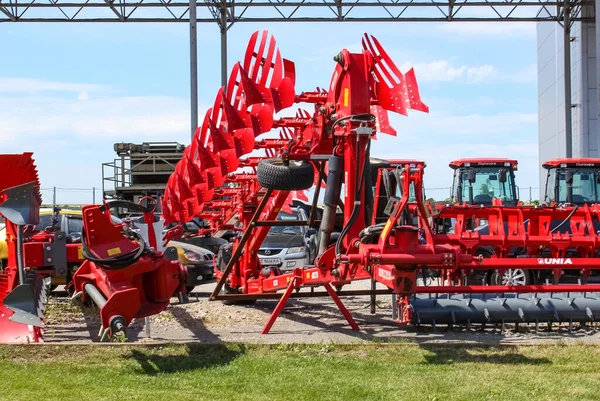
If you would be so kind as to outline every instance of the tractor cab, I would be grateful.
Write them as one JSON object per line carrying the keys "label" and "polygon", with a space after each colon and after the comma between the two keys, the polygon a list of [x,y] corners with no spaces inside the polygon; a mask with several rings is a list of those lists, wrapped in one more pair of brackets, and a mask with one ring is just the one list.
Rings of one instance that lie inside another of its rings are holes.
{"label": "tractor cab", "polygon": [[547,175],[545,195],[544,201],[549,204],[562,203],[567,203],[577,205],[600,203],[600,159],[596,158],[583,158],[581,159],[554,159],[546,162],[542,165],[547,171]]}
{"label": "tractor cab", "polygon": [[515,184],[515,177],[514,173],[517,169],[518,164],[516,160],[503,159],[460,159],[452,162],[448,165],[454,170],[454,174],[452,190],[452,199],[453,203],[472,205],[503,206],[516,206],[518,203],[518,189]]}

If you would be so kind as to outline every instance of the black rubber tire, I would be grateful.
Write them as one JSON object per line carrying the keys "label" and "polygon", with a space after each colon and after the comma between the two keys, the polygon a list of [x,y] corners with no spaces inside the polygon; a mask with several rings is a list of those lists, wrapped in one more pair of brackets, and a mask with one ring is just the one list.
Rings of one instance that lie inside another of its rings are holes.
{"label": "black rubber tire", "polygon": [[314,169],[311,163],[304,161],[289,161],[289,166],[284,166],[282,159],[264,159],[260,161],[257,167],[257,178],[259,183],[262,187],[277,190],[297,190],[308,189],[312,187],[314,182]]}
{"label": "black rubber tire", "polygon": [[[233,243],[229,243],[221,246],[218,251],[216,259],[216,263],[217,269],[223,272],[232,256],[233,252]],[[237,301],[229,300],[222,301],[224,305],[251,305],[257,301],[255,300]],[[224,290],[226,294],[239,294],[238,290],[232,288],[227,284],[224,285]]]}

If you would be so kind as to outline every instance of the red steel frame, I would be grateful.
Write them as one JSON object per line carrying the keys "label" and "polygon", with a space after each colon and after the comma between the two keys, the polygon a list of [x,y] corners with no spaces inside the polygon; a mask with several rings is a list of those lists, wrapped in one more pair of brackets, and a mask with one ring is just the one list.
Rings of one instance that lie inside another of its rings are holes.
{"label": "red steel frame", "polygon": [[[438,211],[437,218],[453,218],[457,221],[455,234],[436,234],[431,224],[432,209],[418,196],[414,202],[409,202],[410,187],[417,194],[423,194],[424,163],[407,162],[398,167],[401,178],[401,196],[376,243],[361,243],[360,233],[365,227],[364,188],[359,187],[368,154],[368,142],[375,138],[375,129],[395,136],[395,131],[388,125],[387,110],[404,114],[408,108],[424,111],[429,110],[420,100],[413,70],[402,75],[375,38],[365,35],[362,53],[341,52],[335,58],[337,63],[329,89],[294,94],[295,71],[292,63],[281,58],[274,39],[265,32],[252,35],[243,63],[235,64],[226,89],[222,88],[175,174],[170,179],[162,208],[168,221],[184,222],[196,215],[211,222],[211,230],[236,229],[245,234],[235,243],[233,256],[225,270],[216,272],[219,282],[210,299],[235,298],[218,294],[224,284],[244,294],[259,294],[286,290],[263,332],[267,333],[295,288],[323,285],[355,329],[355,324],[331,288],[362,279],[373,279],[384,284],[400,296],[401,321],[410,321],[408,296],[419,293],[463,293],[597,291],[600,285],[543,285],[514,287],[461,285],[460,276],[476,269],[547,268],[549,264],[565,269],[592,269],[598,266],[592,256],[596,248],[596,234],[590,231],[593,218],[597,218],[596,206],[588,206],[575,211],[562,208],[449,206]],[[333,245],[315,259],[315,265],[296,269],[290,274],[262,276],[256,254],[268,230],[268,224],[288,202],[289,191],[262,190],[256,180],[256,167],[260,158],[241,158],[255,149],[264,149],[267,156],[318,163],[333,155],[343,158],[345,188],[343,197],[345,230],[339,254]],[[426,287],[418,284],[418,269],[424,266],[441,272],[442,285]],[[314,103],[314,114],[299,109],[295,117],[274,119],[273,114],[296,103]],[[490,228],[489,235],[480,235],[466,224],[474,219],[486,220]],[[572,234],[550,231],[551,221],[568,219]],[[511,246],[526,249],[528,258],[508,258]],[[476,252],[479,245],[494,248],[496,257],[484,258]],[[279,139],[255,139],[273,128],[281,129]],[[566,258],[566,251],[575,247],[581,252],[581,258]],[[544,258],[539,255],[540,247],[551,249],[552,258]],[[416,224],[400,224],[407,213],[416,220]],[[240,167],[247,167],[245,172],[236,171]]]}

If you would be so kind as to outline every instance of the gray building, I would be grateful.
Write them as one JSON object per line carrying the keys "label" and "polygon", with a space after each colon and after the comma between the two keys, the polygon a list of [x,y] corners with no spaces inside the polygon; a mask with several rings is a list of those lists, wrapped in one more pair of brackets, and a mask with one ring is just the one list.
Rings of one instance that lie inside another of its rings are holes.
{"label": "gray building", "polygon": [[[559,157],[568,157],[565,102],[564,45],[564,28],[556,23],[537,23],[538,104],[538,130],[540,167],[544,161]],[[597,77],[600,67],[595,59],[600,43],[600,35],[596,31],[595,22],[574,22],[571,26],[570,37],[571,109],[572,157],[599,157],[600,134],[598,124],[598,101],[599,97]],[[545,170],[540,169],[540,199],[543,199],[543,188],[545,184]],[[580,12],[587,16],[594,11],[590,8],[584,8]]]}

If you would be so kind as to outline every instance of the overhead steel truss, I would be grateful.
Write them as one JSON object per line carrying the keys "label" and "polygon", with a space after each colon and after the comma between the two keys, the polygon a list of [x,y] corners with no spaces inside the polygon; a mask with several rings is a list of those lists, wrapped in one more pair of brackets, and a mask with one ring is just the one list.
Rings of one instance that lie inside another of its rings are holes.
{"label": "overhead steel truss", "polygon": [[[456,21],[561,21],[565,1],[535,0],[445,0],[376,0],[360,1],[324,0],[320,1],[288,0],[255,0],[235,1],[204,0],[195,2],[197,22],[216,22],[220,25],[247,22],[341,22]],[[179,0],[41,0],[0,0],[0,22],[186,22],[190,22],[190,3]],[[588,0],[575,0],[568,3],[573,13],[572,20],[586,19],[575,11],[585,4],[594,4]]]}
{"label": "overhead steel truss", "polygon": [[[446,22],[460,21],[467,22],[485,21],[490,22],[552,22],[561,24],[564,28],[564,46],[570,49],[570,26],[577,21],[594,21],[595,0],[444,0],[356,0],[352,1],[336,0],[244,0],[190,0],[186,2],[179,0],[20,0],[0,0],[0,22],[182,22],[189,23],[190,33],[190,70],[191,126],[192,137],[198,125],[197,32],[197,23],[217,22],[221,33],[221,81],[225,86],[227,78],[227,31],[234,23],[255,22]],[[572,152],[570,50],[564,53],[565,85],[566,156],[571,158]]]}

